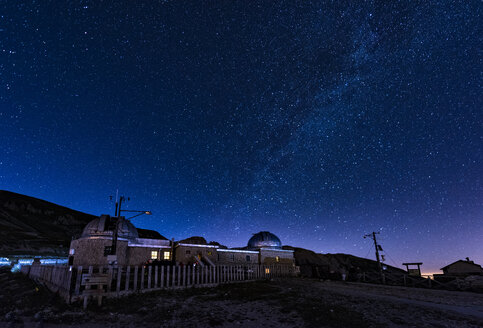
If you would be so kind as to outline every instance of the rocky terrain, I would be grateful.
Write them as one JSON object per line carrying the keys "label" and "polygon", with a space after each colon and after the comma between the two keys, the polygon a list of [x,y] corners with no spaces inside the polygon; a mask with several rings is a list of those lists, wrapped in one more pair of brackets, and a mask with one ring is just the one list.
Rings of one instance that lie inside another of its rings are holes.
{"label": "rocky terrain", "polygon": [[133,295],[117,299],[109,299],[99,308],[93,301],[85,312],[80,304],[65,305],[58,297],[19,274],[14,274],[6,270],[0,270],[0,327],[189,327],[361,327],[483,327],[483,294],[420,289],[299,278],[272,280],[224,285],[218,287],[180,290],[169,290]]}

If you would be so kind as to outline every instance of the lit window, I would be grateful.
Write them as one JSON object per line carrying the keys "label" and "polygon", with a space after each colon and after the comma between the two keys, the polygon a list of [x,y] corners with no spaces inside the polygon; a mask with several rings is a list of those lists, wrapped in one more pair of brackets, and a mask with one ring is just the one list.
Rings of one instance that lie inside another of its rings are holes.
{"label": "lit window", "polygon": [[170,252],[169,251],[165,251],[164,254],[164,260],[169,260],[170,258]]}
{"label": "lit window", "polygon": [[280,260],[279,256],[276,256],[276,262],[279,262]]}
{"label": "lit window", "polygon": [[265,268],[265,274],[269,274],[270,273],[270,269],[269,268]]}
{"label": "lit window", "polygon": [[70,249],[69,253],[70,255],[74,255],[75,253],[75,249]]}
{"label": "lit window", "polygon": [[251,261],[250,257],[248,254],[246,257],[246,261],[249,262]]}
{"label": "lit window", "polygon": [[151,259],[155,260],[156,259],[158,258],[158,251],[151,251]]}
{"label": "lit window", "polygon": [[211,256],[212,255],[212,251],[208,251],[207,254],[209,256]]}

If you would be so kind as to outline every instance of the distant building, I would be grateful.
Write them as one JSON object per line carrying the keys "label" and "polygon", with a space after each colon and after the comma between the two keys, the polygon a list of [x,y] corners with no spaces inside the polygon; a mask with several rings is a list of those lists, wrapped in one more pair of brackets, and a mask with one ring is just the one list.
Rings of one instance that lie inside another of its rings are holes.
{"label": "distant building", "polygon": [[167,239],[155,231],[136,228],[131,222],[121,217],[118,225],[116,224],[117,218],[105,214],[87,224],[80,238],[72,241],[70,249],[69,264],[76,266],[106,266],[112,261],[111,252],[115,227],[118,226],[118,235],[116,251],[116,263],[122,266],[129,265],[133,266],[142,265],[150,261],[163,262],[173,264],[206,266],[227,265],[272,264],[295,265],[293,250],[283,250],[281,240],[272,233],[265,231],[253,235],[248,242],[247,247],[234,249],[222,248],[218,245],[206,244],[195,238],[184,242],[175,242]]}
{"label": "distant building", "polygon": [[476,264],[468,258],[465,260],[459,260],[446,266],[441,269],[444,275],[453,276],[464,277],[472,275],[483,275],[483,269],[480,265]]}

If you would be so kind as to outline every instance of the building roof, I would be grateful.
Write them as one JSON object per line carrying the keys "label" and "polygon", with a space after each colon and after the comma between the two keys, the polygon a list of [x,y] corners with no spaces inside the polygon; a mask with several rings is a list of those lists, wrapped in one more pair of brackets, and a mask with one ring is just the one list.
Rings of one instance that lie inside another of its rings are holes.
{"label": "building roof", "polygon": [[249,239],[248,244],[248,248],[251,249],[270,248],[277,249],[281,249],[282,245],[282,244],[279,238],[275,235],[267,231],[262,231],[260,232],[255,234]]}
{"label": "building roof", "polygon": [[169,240],[163,236],[158,232],[153,230],[146,229],[136,228],[139,236],[139,238],[152,239],[154,239]]}
{"label": "building roof", "polygon": [[467,261],[461,260],[459,260],[454,262],[450,264],[449,264],[439,270],[442,270],[447,269],[447,268],[460,262],[463,263],[475,266],[475,267],[481,269],[479,270],[483,270],[483,267],[482,269],[481,265],[476,264],[472,261],[466,260]]}
{"label": "building roof", "polygon": [[193,236],[179,241],[179,243],[190,244],[206,245],[208,244],[205,238],[200,236]]}

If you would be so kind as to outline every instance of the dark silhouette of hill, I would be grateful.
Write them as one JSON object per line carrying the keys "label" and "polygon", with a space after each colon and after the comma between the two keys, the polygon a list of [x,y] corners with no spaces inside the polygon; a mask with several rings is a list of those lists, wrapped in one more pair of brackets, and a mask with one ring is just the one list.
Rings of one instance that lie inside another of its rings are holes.
{"label": "dark silhouette of hill", "polygon": [[[363,272],[378,272],[378,266],[376,261],[347,254],[326,254],[316,253],[310,250],[289,246],[283,246],[283,249],[294,250],[294,254],[296,265],[300,267],[301,275],[309,277],[330,278],[339,279],[341,274],[345,273],[348,278]],[[402,269],[385,264],[387,272],[395,274],[402,274],[406,272]]]}
{"label": "dark silhouette of hill", "polygon": [[95,218],[95,216],[77,211],[42,200],[8,191],[0,190],[0,256],[15,255],[44,255],[63,256],[67,255],[69,245],[72,238],[80,235],[85,225],[90,221]]}

